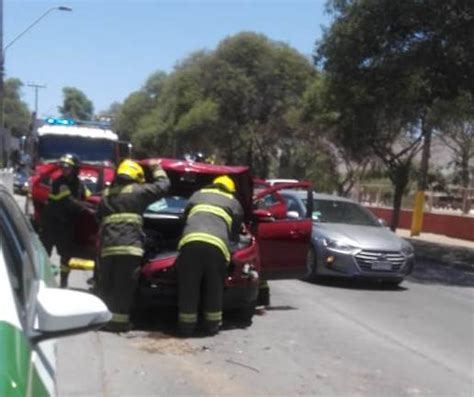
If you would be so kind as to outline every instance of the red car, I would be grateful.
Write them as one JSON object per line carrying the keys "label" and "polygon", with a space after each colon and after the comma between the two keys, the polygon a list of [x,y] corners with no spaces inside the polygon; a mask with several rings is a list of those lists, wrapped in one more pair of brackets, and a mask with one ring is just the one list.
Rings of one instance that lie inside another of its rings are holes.
{"label": "red car", "polygon": [[[37,230],[39,226],[43,208],[48,199],[52,181],[60,175],[61,172],[58,163],[49,163],[37,165],[35,172],[30,179],[31,193],[31,200],[33,207],[32,222]],[[97,205],[100,200],[102,191],[105,186],[111,183],[114,177],[115,171],[113,166],[95,165],[84,163],[80,167],[79,177],[85,184],[92,195],[86,200],[93,205]],[[98,229],[98,225],[94,216],[84,213],[77,224],[72,226],[75,230],[75,236],[77,251],[76,255],[83,259],[94,260],[96,255],[96,244]],[[29,208],[25,211],[29,213]]]}
{"label": "red car", "polygon": [[[171,189],[168,196],[150,205],[144,214],[145,248],[144,266],[142,268],[135,302],[135,306],[141,308],[156,305],[166,305],[175,306],[177,302],[176,274],[174,264],[177,254],[176,248],[184,225],[183,213],[188,199],[192,193],[204,186],[210,184],[216,176],[225,174],[230,176],[236,184],[236,194],[243,207],[248,232],[240,236],[240,241],[232,247],[232,258],[225,281],[224,310],[240,309],[244,320],[250,320],[257,298],[260,279],[297,278],[304,276],[312,226],[311,219],[289,219],[286,215],[287,210],[285,202],[277,191],[281,189],[287,189],[289,185],[273,187],[258,183],[254,184],[249,168],[244,166],[220,166],[174,159],[161,159],[162,168],[167,172],[171,182]],[[82,258],[93,259],[96,246],[98,226],[94,218],[83,216],[75,226],[78,246]],[[80,176],[94,193],[90,201],[97,204],[100,199],[100,190],[113,179],[113,168],[83,164],[81,168]],[[50,181],[58,171],[56,165],[49,165],[36,178],[33,184],[32,193],[37,221],[41,215],[41,208],[47,198]],[[308,188],[308,194],[312,194],[307,183],[296,183],[289,186],[297,188]],[[140,160],[147,174],[149,173],[147,165],[150,160]]]}
{"label": "red car", "polygon": [[[248,167],[220,166],[169,159],[162,159],[161,164],[171,180],[171,190],[169,196],[150,205],[144,214],[144,227],[146,236],[145,263],[142,269],[136,301],[137,305],[177,305],[176,271],[174,265],[177,254],[176,248],[184,225],[183,215],[189,196],[200,188],[211,183],[216,176],[225,174],[230,176],[236,184],[237,197],[243,206],[248,232],[240,236],[240,241],[232,246],[232,257],[225,280],[224,303],[224,310],[240,309],[243,319],[247,321],[251,319],[257,299],[259,279],[300,278],[305,274],[307,253],[309,247],[312,224],[310,218],[297,220],[286,218],[286,204],[277,191],[291,186],[273,187],[260,186],[254,192],[252,176]],[[290,184],[295,188],[309,188],[308,183]],[[145,168],[148,161],[142,161]]]}

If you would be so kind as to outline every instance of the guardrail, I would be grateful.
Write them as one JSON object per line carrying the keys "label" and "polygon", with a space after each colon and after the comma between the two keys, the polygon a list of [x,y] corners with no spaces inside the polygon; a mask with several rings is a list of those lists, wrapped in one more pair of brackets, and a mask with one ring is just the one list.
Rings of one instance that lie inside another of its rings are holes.
{"label": "guardrail", "polygon": [[[454,215],[435,213],[424,213],[423,228],[422,232],[438,234],[465,240],[474,241],[474,217],[459,215]],[[365,206],[379,218],[384,219],[389,225],[392,217],[392,209],[370,206]],[[411,229],[412,210],[400,210],[399,228],[404,229]]]}
{"label": "guardrail", "polygon": [[13,187],[14,173],[12,168],[7,168],[5,169],[0,169],[0,183],[4,185],[10,193],[13,193]]}

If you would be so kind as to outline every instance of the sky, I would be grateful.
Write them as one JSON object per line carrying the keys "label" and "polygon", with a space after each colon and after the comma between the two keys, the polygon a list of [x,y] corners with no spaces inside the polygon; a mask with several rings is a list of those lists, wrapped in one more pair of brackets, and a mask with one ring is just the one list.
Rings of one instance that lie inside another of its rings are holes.
{"label": "sky", "polygon": [[17,77],[24,83],[22,99],[34,110],[35,104],[35,90],[27,84],[37,84],[46,86],[38,90],[38,113],[40,117],[58,116],[58,108],[62,103],[62,88],[67,86],[79,88],[93,102],[96,113],[105,110],[114,102],[121,102],[132,92],[141,88],[148,77],[157,70],[171,72],[174,66],[193,52],[202,49],[213,50],[224,38],[242,31],[252,31],[265,34],[271,39],[284,42],[308,57],[313,53],[315,41],[321,37],[324,26],[329,26],[329,17],[325,12],[325,0],[94,0],[3,0],[4,10],[3,42],[4,48],[31,24],[52,7],[65,6],[72,8],[71,12],[53,10],[5,50],[5,68],[6,78]]}

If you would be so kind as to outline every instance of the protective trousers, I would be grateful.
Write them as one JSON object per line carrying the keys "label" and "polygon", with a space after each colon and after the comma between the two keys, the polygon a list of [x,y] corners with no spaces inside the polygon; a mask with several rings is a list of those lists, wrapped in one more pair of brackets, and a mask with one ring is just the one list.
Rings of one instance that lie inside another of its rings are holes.
{"label": "protective trousers", "polygon": [[50,256],[54,245],[60,257],[60,286],[65,289],[68,285],[68,279],[70,272],[69,261],[77,252],[77,248],[74,241],[74,234],[71,227],[63,227],[56,230],[47,230],[42,233],[42,241],[46,243],[45,248]]}
{"label": "protective trousers", "polygon": [[183,334],[190,334],[195,330],[198,318],[198,312],[200,303],[203,311],[204,325],[207,331],[211,333],[216,333],[222,321],[222,312],[224,281],[226,269],[226,260],[220,249],[210,244],[200,241],[196,241],[185,244],[181,249],[177,260],[178,282],[178,305],[179,309],[178,320],[179,331]]}
{"label": "protective trousers", "polygon": [[106,328],[112,331],[128,331],[130,328],[130,312],[138,281],[138,274],[142,258],[139,256],[125,255],[117,255],[113,256],[108,256],[100,258],[99,273],[99,288],[102,298],[111,312],[113,316]]}

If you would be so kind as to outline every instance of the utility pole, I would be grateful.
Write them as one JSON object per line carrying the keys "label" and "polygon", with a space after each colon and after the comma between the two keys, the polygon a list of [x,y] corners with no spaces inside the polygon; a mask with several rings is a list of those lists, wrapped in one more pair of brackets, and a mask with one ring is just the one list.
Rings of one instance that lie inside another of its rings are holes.
{"label": "utility pole", "polygon": [[34,88],[35,94],[35,105],[34,112],[37,117],[38,111],[38,90],[42,88],[46,88],[46,85],[42,85],[33,83],[28,83],[27,86],[30,87]]}
{"label": "utility pole", "polygon": [[25,34],[34,26],[50,13],[56,10],[63,11],[72,11],[71,7],[59,6],[52,7],[47,10],[35,20],[5,46],[3,42],[3,0],[0,0],[0,167],[6,164],[7,160],[5,149],[5,134],[4,111],[4,96],[5,98],[4,83],[5,57],[6,50]]}

